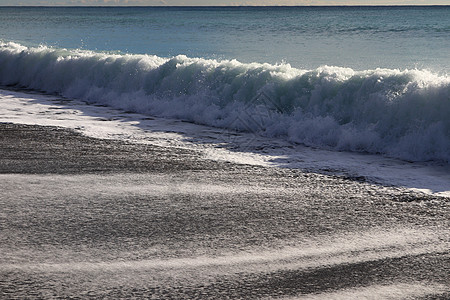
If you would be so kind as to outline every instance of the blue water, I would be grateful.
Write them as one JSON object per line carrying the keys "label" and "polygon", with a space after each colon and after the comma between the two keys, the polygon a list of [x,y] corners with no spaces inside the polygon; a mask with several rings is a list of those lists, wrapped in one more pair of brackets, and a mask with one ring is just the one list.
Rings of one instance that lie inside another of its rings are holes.
{"label": "blue water", "polygon": [[150,54],[166,57],[182,54],[191,57],[226,59],[237,59],[242,62],[279,63],[284,61],[297,68],[310,69],[325,65],[347,67],[359,70],[374,68],[425,68],[440,72],[449,72],[450,63],[450,6],[444,7],[349,7],[241,8],[48,8],[0,8],[0,39],[30,45],[42,44],[65,48],[73,48],[141,54]]}
{"label": "blue water", "polygon": [[450,163],[450,6],[442,7],[399,7],[185,8],[0,8],[0,84],[26,87],[152,115],[180,118],[197,123],[248,131],[271,137],[285,138],[293,142],[330,149],[374,153],[415,161],[434,160]]}

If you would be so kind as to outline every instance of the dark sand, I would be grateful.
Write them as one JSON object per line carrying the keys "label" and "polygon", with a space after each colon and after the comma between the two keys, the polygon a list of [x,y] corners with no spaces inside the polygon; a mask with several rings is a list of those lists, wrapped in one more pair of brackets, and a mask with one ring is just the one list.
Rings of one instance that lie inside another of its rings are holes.
{"label": "dark sand", "polygon": [[297,170],[259,167],[207,160],[194,151],[88,138],[66,129],[24,125],[0,124],[0,299],[47,298],[249,299],[302,296],[357,298],[371,290],[382,295],[396,292],[420,299],[450,299],[449,270],[449,199],[410,192],[398,188],[377,186],[360,179],[307,173]]}

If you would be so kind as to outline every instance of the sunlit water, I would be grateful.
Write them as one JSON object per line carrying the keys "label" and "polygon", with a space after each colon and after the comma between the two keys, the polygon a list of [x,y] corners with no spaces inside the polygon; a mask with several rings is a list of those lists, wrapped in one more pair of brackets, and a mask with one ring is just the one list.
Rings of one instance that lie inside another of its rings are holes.
{"label": "sunlit water", "polygon": [[286,62],[297,68],[310,69],[325,65],[353,68],[359,70],[378,68],[429,69],[435,72],[449,73],[450,65],[450,7],[364,7],[226,8],[142,8],[0,8],[0,39],[22,43],[32,46],[42,44],[62,48],[76,48],[103,51],[119,51],[123,53],[150,54],[166,57],[182,54],[191,57],[201,57],[211,59],[236,59],[243,62],[276,63]]}

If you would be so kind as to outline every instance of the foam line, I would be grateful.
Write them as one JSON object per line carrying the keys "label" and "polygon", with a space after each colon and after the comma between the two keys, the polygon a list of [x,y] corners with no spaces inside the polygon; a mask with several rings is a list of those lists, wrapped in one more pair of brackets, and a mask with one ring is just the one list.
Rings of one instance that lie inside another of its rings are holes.
{"label": "foam line", "polygon": [[376,153],[411,161],[422,161],[435,160],[450,163],[450,77],[437,75],[425,70],[399,70],[381,69],[360,71],[344,68],[324,66],[314,70],[304,70],[293,68],[287,64],[276,65],[252,63],[246,64],[233,60],[220,61],[182,56],[167,58],[145,55],[115,55],[90,51],[57,49],[43,46],[32,49],[12,42],[0,42],[0,85],[15,85],[58,94],[67,97],[157,116],[178,118],[201,124],[254,132],[267,137],[281,137],[287,140],[327,149]]}

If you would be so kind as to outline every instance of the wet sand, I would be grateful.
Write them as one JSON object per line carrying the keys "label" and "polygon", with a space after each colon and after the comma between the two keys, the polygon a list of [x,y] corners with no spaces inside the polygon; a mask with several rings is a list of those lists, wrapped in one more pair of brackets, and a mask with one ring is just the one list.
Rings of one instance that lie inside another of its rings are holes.
{"label": "wet sand", "polygon": [[357,299],[372,295],[376,298],[448,299],[450,295],[449,276],[449,200],[398,188],[375,185],[358,178],[322,175],[298,170],[245,165],[205,159],[199,152],[171,147],[163,147],[89,138],[67,129],[27,125],[0,123],[0,254],[0,295],[4,298],[134,298],[175,299],[256,299],[265,298]]}

